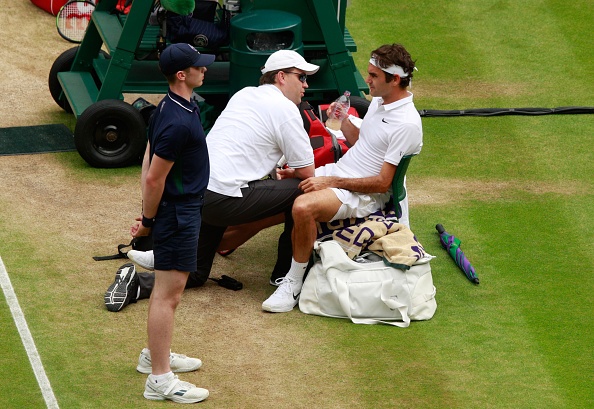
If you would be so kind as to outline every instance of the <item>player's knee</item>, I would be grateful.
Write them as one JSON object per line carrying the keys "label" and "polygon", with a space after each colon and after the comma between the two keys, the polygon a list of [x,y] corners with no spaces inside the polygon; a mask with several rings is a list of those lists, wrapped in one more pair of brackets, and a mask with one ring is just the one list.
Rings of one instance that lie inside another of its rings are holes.
{"label": "player's knee", "polygon": [[312,215],[312,206],[313,202],[305,195],[300,195],[302,196],[297,197],[293,205],[292,211],[293,217],[296,221]]}

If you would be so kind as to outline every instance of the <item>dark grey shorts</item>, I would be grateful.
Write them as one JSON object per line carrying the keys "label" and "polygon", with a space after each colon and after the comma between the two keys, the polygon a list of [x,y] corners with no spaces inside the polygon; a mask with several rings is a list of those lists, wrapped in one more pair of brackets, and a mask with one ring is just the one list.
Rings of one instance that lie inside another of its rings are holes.
{"label": "dark grey shorts", "polygon": [[202,215],[204,222],[214,226],[232,226],[251,222],[282,213],[290,211],[294,201],[302,192],[298,187],[300,180],[293,178],[278,180],[271,179],[248,182],[248,187],[240,189],[244,197],[232,197],[220,194],[207,190],[205,196],[205,201]]}

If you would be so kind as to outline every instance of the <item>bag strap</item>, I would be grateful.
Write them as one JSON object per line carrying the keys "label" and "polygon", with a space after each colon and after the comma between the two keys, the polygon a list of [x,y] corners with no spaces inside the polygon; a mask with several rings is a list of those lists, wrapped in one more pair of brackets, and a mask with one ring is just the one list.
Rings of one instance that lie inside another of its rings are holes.
{"label": "bag strap", "polygon": [[343,154],[341,145],[340,145],[336,136],[333,132],[329,132],[329,133],[331,137],[332,145],[332,149],[334,156],[334,163],[338,162],[338,161],[342,156]]}
{"label": "bag strap", "polygon": [[134,239],[132,239],[129,244],[119,244],[118,247],[118,254],[106,256],[93,256],[93,259],[96,261],[112,260],[115,259],[128,258],[126,253],[122,252],[122,250],[128,247],[132,247],[132,245],[134,241]]}
{"label": "bag strap", "polygon": [[314,111],[313,107],[306,101],[302,101],[299,106],[300,112],[304,123],[304,127],[310,138],[317,136],[323,136],[327,135],[330,136],[334,161],[336,163],[343,155],[342,147],[341,147],[335,134],[329,131],[317,116]]}
{"label": "bag strap", "polygon": [[339,301],[344,312],[345,312],[354,324],[366,324],[370,325],[379,324],[385,324],[405,328],[410,325],[410,319],[408,315],[408,306],[396,301],[389,296],[390,291],[393,286],[393,281],[390,280],[382,282],[381,299],[390,309],[397,309],[400,313],[402,318],[402,322],[398,321],[389,321],[385,320],[353,318],[351,313],[350,302],[350,295],[348,285],[341,280],[336,280],[336,284],[338,292]]}

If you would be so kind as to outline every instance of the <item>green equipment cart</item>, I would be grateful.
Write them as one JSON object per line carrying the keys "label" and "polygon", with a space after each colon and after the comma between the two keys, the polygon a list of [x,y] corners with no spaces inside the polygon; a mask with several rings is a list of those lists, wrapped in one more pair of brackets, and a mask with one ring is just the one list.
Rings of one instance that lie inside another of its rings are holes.
{"label": "green equipment cart", "polygon": [[[76,147],[81,156],[92,166],[105,168],[127,166],[137,162],[142,155],[146,145],[146,119],[138,108],[124,101],[124,94],[166,94],[167,83],[158,68],[157,51],[163,44],[163,27],[148,24],[149,18],[155,6],[154,0],[134,0],[128,14],[124,15],[116,11],[118,0],[101,0],[97,5],[81,44],[64,52],[55,61],[49,73],[49,86],[52,97],[60,107],[76,116],[77,120],[74,135]],[[355,66],[352,56],[357,47],[345,26],[346,0],[241,0],[239,12],[230,19],[230,45],[213,50],[198,48],[203,52],[218,54],[218,58],[209,69],[199,94],[217,113],[222,110],[231,95],[245,86],[257,86],[260,70],[269,55],[279,49],[292,49],[302,54],[309,61],[320,66],[319,72],[309,78],[305,99],[314,105],[332,101],[347,89],[356,97],[369,89]]]}

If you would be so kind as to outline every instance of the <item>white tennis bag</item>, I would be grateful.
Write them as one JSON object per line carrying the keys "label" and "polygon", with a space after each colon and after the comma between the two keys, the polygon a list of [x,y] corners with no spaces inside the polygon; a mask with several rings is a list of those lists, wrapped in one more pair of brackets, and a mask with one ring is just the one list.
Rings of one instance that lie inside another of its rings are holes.
{"label": "white tennis bag", "polygon": [[408,327],[411,320],[427,320],[433,317],[437,306],[435,298],[436,290],[433,284],[430,265],[431,256],[421,260],[408,270],[398,269],[387,265],[382,261],[362,263],[351,260],[336,241],[315,242],[314,250],[320,258],[310,270],[303,285],[298,306],[303,313],[338,318],[350,318],[354,324],[375,324],[382,323],[402,327]]}

